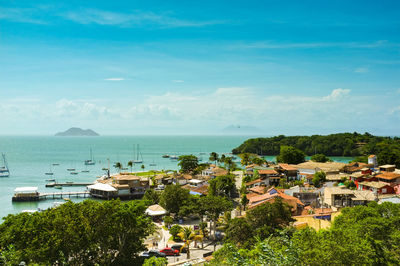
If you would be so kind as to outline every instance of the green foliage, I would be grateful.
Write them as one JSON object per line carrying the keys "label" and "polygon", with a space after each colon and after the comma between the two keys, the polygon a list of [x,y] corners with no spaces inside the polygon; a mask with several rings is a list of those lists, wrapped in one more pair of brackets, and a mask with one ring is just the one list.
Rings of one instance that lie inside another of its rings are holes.
{"label": "green foliage", "polygon": [[168,264],[168,260],[164,257],[154,257],[156,256],[148,258],[144,261],[143,266],[167,266]]}
{"label": "green foliage", "polygon": [[301,163],[305,161],[305,153],[300,150],[290,146],[281,146],[279,155],[277,157],[277,162],[284,163],[293,164],[297,164]]}
{"label": "green foliage", "polygon": [[194,155],[180,155],[178,159],[178,164],[180,167],[180,171],[183,173],[189,173],[194,171],[198,166],[198,158]]}
{"label": "green foliage", "polygon": [[350,162],[355,162],[368,163],[368,156],[359,156],[357,157],[353,160]]}
{"label": "green foliage", "polygon": [[222,175],[224,176],[219,176],[209,181],[209,186],[208,191],[209,189],[209,194],[213,196],[230,196],[231,192],[235,187],[235,175]]}
{"label": "green foliage", "polygon": [[374,202],[366,206],[360,206],[342,209],[342,214],[337,217],[329,229],[317,231],[311,228],[307,228],[293,232],[286,230],[264,239],[257,240],[253,249],[245,249],[241,246],[238,247],[231,243],[226,243],[221,249],[214,253],[214,258],[209,265],[400,265],[400,234],[399,230],[400,212],[400,205],[389,203],[378,204]]}
{"label": "green foliage", "polygon": [[138,261],[138,253],[144,249],[143,239],[155,230],[151,219],[144,215],[146,205],[141,201],[131,201],[123,204],[118,200],[102,202],[87,200],[80,203],[68,202],[58,207],[32,214],[24,213],[16,215],[8,215],[0,226],[0,249],[3,257],[15,249],[13,261],[24,261],[29,264],[37,263],[43,265],[61,264],[78,265],[127,265]]}
{"label": "green foliage", "polygon": [[147,189],[143,197],[143,200],[145,200],[149,202],[149,205],[158,204],[160,200],[161,192],[153,189]]}
{"label": "green foliage", "polygon": [[234,169],[236,168],[236,164],[233,160],[233,157],[225,157],[224,162],[223,162],[229,173],[232,169]]}
{"label": "green foliage", "polygon": [[311,156],[311,160],[315,162],[327,162],[331,160],[325,155],[323,154],[316,154]]}
{"label": "green foliage", "polygon": [[168,227],[173,224],[173,218],[170,216],[164,216],[163,219],[165,226]]}
{"label": "green foliage", "polygon": [[276,233],[287,226],[294,220],[291,217],[291,207],[278,198],[272,203],[268,203],[262,204],[246,212],[245,218],[238,218],[232,219],[230,223],[229,223],[225,232],[225,241],[229,242],[242,247],[249,247],[254,244],[257,238],[262,239],[266,238]]}
{"label": "green foliage", "polygon": [[251,163],[259,165],[264,165],[262,164],[266,163],[265,159],[257,157],[253,157],[251,160]]}
{"label": "green foliage", "polygon": [[173,236],[174,241],[178,239],[179,241],[178,234],[182,231],[182,227],[179,225],[174,225],[169,229],[169,233]]}
{"label": "green foliage", "polygon": [[[316,152],[330,156],[357,156],[375,154],[377,155],[379,164],[396,164],[397,167],[400,167],[400,138],[373,136],[368,133],[360,134],[356,132],[352,133],[342,133],[323,136],[319,135],[307,136],[286,136],[282,135],[268,138],[259,138],[249,139],[232,151],[234,154],[249,153],[253,153],[265,155],[279,155],[281,146],[291,146],[301,150],[306,154],[310,156]],[[366,162],[364,159],[362,162]]]}
{"label": "green foliage", "polygon": [[168,212],[176,214],[178,214],[182,206],[186,205],[190,198],[190,194],[188,190],[181,188],[181,186],[177,185],[167,185],[160,197],[160,205],[165,208]]}
{"label": "green foliage", "polygon": [[210,155],[209,160],[215,162],[217,162],[219,159],[219,157],[218,153],[214,152],[211,152]]}
{"label": "green foliage", "polygon": [[250,154],[248,153],[244,153],[240,155],[241,159],[241,164],[244,166],[246,166],[250,164]]}
{"label": "green foliage", "polygon": [[313,179],[312,180],[314,186],[316,187],[320,187],[322,183],[324,183],[326,180],[326,176],[325,172],[321,171],[320,172],[316,172],[314,175]]}

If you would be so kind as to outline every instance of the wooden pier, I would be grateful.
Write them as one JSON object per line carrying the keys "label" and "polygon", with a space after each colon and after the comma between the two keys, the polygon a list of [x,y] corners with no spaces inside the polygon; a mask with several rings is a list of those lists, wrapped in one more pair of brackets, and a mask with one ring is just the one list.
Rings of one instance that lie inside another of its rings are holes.
{"label": "wooden pier", "polygon": [[90,193],[87,191],[81,191],[77,192],[63,192],[45,193],[39,193],[38,198],[39,196],[39,200],[48,199],[54,199],[61,198],[59,199],[68,198],[77,197],[75,198],[84,197],[82,198],[90,197]]}
{"label": "wooden pier", "polygon": [[94,184],[93,182],[80,183],[72,182],[59,183],[57,182],[50,182],[52,183],[48,183],[44,186],[46,187],[65,186],[88,186]]}

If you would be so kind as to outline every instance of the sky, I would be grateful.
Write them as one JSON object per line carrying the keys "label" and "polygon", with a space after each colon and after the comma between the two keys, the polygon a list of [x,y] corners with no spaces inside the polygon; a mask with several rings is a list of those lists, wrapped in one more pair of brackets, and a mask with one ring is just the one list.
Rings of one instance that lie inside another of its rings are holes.
{"label": "sky", "polygon": [[239,1],[231,0],[207,1],[118,1],[90,0],[48,1],[0,0],[0,135],[49,135],[74,127],[91,128],[102,135],[227,134],[233,132],[225,129],[236,127],[236,133],[243,133],[242,129],[258,135],[296,135],[327,134],[339,132],[367,132],[378,135],[400,135],[400,1]]}

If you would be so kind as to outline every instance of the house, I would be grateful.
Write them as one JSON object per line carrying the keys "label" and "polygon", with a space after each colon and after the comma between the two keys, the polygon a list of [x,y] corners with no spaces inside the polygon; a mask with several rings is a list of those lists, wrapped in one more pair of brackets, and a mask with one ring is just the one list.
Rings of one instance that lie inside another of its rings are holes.
{"label": "house", "polygon": [[328,174],[330,175],[326,175],[326,182],[337,183],[341,182],[344,178],[348,179],[349,175],[347,174]]}
{"label": "house", "polygon": [[292,180],[296,180],[298,175],[298,171],[297,168],[296,168],[291,165],[283,163],[279,163],[276,167],[276,171],[284,175],[287,181]]}
{"label": "house", "polygon": [[297,168],[299,172],[303,173],[314,174],[317,172],[323,171],[324,172],[328,175],[333,174],[338,174],[340,173],[340,169],[344,167],[346,165],[345,163],[333,162],[324,162],[326,163],[318,162],[308,161],[293,166]]}
{"label": "house", "polygon": [[265,186],[269,185],[270,184],[266,181],[268,180],[263,180],[259,178],[260,179],[258,179],[245,183],[246,188],[251,188],[264,185]]}
{"label": "house", "polygon": [[112,199],[117,197],[118,196],[117,189],[110,185],[111,184],[96,183],[92,185],[89,185],[87,188],[91,196],[96,198],[107,199]]}
{"label": "house", "polygon": [[210,167],[202,171],[201,176],[203,178],[209,179],[213,179],[219,176],[227,175],[228,173],[229,172],[225,169],[214,165],[210,165]]}
{"label": "house", "polygon": [[208,194],[208,190],[209,186],[207,183],[204,183],[200,185],[199,184],[195,185],[187,184],[181,187],[188,190],[189,190],[190,194],[193,195],[205,196]]}
{"label": "house", "polygon": [[285,202],[292,207],[292,213],[295,214],[301,213],[302,209],[303,209],[304,205],[299,199],[292,196],[290,196],[286,194],[282,191],[273,187],[269,189],[268,188],[267,192],[261,195],[255,193],[254,192],[252,196],[248,197],[249,202],[248,203],[248,208],[254,208],[258,206],[267,202],[272,203],[277,199],[275,198],[279,198],[284,202]]}
{"label": "house", "polygon": [[387,172],[394,172],[396,168],[396,166],[394,165],[381,165],[383,166],[379,166],[379,169],[382,173],[382,171]]}
{"label": "house", "polygon": [[388,183],[380,181],[373,181],[367,182],[363,181],[365,182],[359,182],[358,185],[358,190],[369,190],[373,192],[375,194],[381,195],[382,194],[395,194],[395,190],[393,186],[392,187],[390,183]]}
{"label": "house", "polygon": [[386,171],[388,172],[382,172],[376,175],[375,177],[380,181],[390,183],[400,184],[400,174],[398,174],[394,172]]}
{"label": "house", "polygon": [[360,170],[366,167],[372,168],[374,166],[372,165],[371,165],[359,162],[353,162],[344,166],[341,170],[345,173],[351,174],[355,172],[362,171]]}
{"label": "house", "polygon": [[368,164],[373,165],[373,167],[377,167],[378,166],[377,157],[376,155],[369,155],[368,160]]}
{"label": "house", "polygon": [[349,207],[359,205],[365,205],[369,202],[374,201],[377,197],[372,191],[366,190],[351,190],[344,187],[327,187],[324,189],[323,200],[323,205],[335,209],[345,207]]}
{"label": "house", "polygon": [[111,176],[112,182],[111,186],[117,189],[117,196],[121,198],[141,198],[144,194],[146,190],[150,188],[150,179],[147,177],[141,177],[128,174],[119,174],[117,175]]}
{"label": "house", "polygon": [[272,169],[259,169],[261,170],[257,170],[260,179],[263,180],[266,185],[278,185],[281,177],[279,173],[276,170]]}

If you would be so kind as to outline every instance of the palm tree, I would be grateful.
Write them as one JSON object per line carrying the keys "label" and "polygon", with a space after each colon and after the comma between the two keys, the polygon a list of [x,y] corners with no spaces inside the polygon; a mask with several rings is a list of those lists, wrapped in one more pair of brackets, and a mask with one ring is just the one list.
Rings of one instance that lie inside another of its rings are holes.
{"label": "palm tree", "polygon": [[235,167],[235,164],[232,158],[233,157],[226,157],[224,161],[225,167],[228,168],[228,173],[230,173],[231,169]]}
{"label": "palm tree", "polygon": [[133,161],[129,161],[127,164],[131,169],[131,173],[132,173]]}
{"label": "palm tree", "polygon": [[219,161],[219,157],[218,153],[214,152],[211,152],[210,155],[209,159],[210,161],[214,161],[215,163],[216,166],[218,159]]}
{"label": "palm tree", "polygon": [[120,162],[116,162],[115,164],[115,168],[119,169],[120,173],[121,171],[121,170],[123,167],[121,163]]}
{"label": "palm tree", "polygon": [[241,164],[245,166],[249,164],[250,160],[250,156],[249,153],[244,153],[243,155],[242,153],[241,159],[242,157]]}
{"label": "palm tree", "polygon": [[220,163],[224,163],[225,162],[225,158],[226,158],[224,154],[222,154],[219,160]]}
{"label": "palm tree", "polygon": [[193,229],[192,231],[191,227],[185,226],[187,227],[183,227],[181,233],[180,231],[179,235],[184,242],[185,242],[187,249],[187,259],[190,259],[190,241],[196,236],[193,233]]}

